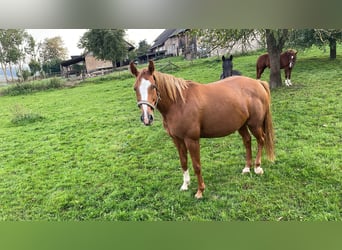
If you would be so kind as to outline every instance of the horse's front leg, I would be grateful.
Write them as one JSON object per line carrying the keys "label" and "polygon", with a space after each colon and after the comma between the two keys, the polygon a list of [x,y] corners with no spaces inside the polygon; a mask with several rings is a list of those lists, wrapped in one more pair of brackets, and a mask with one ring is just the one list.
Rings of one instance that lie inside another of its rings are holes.
{"label": "horse's front leg", "polygon": [[290,79],[291,70],[290,68],[286,68],[284,69],[285,73],[285,84],[286,86],[290,86],[292,85]]}
{"label": "horse's front leg", "polygon": [[199,199],[203,197],[203,194],[205,187],[204,181],[201,173],[200,154],[200,148],[199,139],[197,140],[189,139],[185,139],[185,144],[190,153],[191,158],[194,171],[197,177],[198,181],[198,189],[196,194],[195,197]]}
{"label": "horse's front leg", "polygon": [[183,140],[176,138],[172,138],[177,149],[179,154],[180,163],[182,168],[183,174],[183,183],[180,189],[182,191],[188,190],[188,186],[190,185],[190,177],[187,164],[187,149],[185,144]]}
{"label": "horse's front leg", "polygon": [[288,75],[288,82],[289,86],[292,86],[291,78],[291,74],[292,68],[289,68]]}

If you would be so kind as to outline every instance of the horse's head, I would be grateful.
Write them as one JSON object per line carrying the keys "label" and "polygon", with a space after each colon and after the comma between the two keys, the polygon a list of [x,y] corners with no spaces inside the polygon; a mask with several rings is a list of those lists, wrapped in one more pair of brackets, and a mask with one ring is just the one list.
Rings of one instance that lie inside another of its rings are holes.
{"label": "horse's head", "polygon": [[137,78],[134,85],[134,89],[136,93],[137,103],[138,106],[141,110],[141,120],[146,126],[153,124],[153,113],[158,103],[159,99],[159,93],[155,81],[153,74],[154,70],[155,70],[153,61],[150,61],[148,68],[143,70],[139,72],[134,63],[131,61],[130,66],[131,73]]}
{"label": "horse's head", "polygon": [[221,76],[221,79],[225,79],[224,78],[232,76],[233,67],[233,63],[232,62],[233,57],[232,54],[229,58],[225,58],[225,56],[222,56],[222,64],[223,72]]}
{"label": "horse's head", "polygon": [[297,51],[291,49],[287,51],[287,52],[289,59],[289,68],[293,68],[294,64],[295,64],[296,60]]}

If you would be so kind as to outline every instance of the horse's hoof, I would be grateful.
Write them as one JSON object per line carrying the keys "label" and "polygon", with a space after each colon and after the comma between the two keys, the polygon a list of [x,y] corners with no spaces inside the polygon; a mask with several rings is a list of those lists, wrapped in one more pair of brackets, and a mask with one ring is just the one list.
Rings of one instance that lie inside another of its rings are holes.
{"label": "horse's hoof", "polygon": [[195,198],[200,199],[204,198],[203,197],[203,195],[201,191],[197,191],[196,195],[195,193]]}
{"label": "horse's hoof", "polygon": [[188,189],[188,185],[187,184],[183,184],[180,189],[182,191],[187,191]]}
{"label": "horse's hoof", "polygon": [[250,168],[249,167],[245,167],[242,171],[242,174],[246,174],[250,173]]}
{"label": "horse's hoof", "polygon": [[254,169],[255,174],[262,175],[264,172],[262,168],[260,167],[258,167]]}

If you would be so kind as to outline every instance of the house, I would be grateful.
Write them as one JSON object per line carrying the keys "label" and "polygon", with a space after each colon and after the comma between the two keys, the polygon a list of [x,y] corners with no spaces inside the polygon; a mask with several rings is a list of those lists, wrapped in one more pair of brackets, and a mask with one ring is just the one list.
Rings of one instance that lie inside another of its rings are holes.
{"label": "house", "polygon": [[[61,71],[61,75],[68,77],[71,75],[77,75],[75,76],[83,75],[81,76],[87,75],[91,75],[104,74],[110,72],[112,72],[114,68],[130,64],[129,63],[128,57],[122,61],[113,63],[112,61],[108,60],[104,60],[98,59],[94,56],[92,52],[85,53],[87,54],[76,56],[72,56],[70,60],[62,61],[60,64]],[[125,41],[126,43],[127,51],[132,51],[135,47],[129,43]]]}
{"label": "house", "polygon": [[194,57],[197,53],[197,44],[196,37],[190,34],[189,29],[165,29],[154,41],[153,45],[151,47],[149,54],[151,57],[158,58],[158,56],[180,56],[182,55],[189,59]]}
{"label": "house", "polygon": [[72,56],[70,60],[63,61],[60,63],[61,71],[61,75],[62,75],[68,78],[69,76],[74,75],[78,76],[81,75],[88,75],[96,72],[99,73],[104,73],[104,71],[113,69],[113,65],[112,61],[104,60],[100,60],[95,57],[94,56],[92,52],[89,52],[84,55],[76,56]]}

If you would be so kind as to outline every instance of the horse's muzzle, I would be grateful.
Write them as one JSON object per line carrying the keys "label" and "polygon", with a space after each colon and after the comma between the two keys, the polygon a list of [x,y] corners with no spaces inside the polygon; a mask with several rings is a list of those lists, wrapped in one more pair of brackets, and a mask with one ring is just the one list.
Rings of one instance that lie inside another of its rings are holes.
{"label": "horse's muzzle", "polygon": [[152,114],[149,114],[145,116],[143,113],[141,116],[141,120],[145,126],[147,126],[152,125],[154,118]]}

